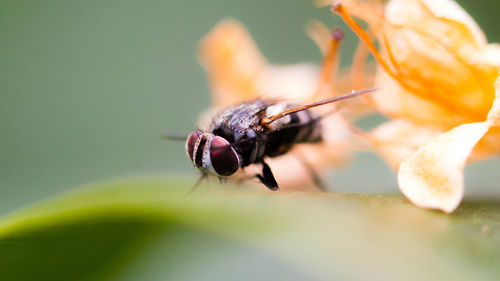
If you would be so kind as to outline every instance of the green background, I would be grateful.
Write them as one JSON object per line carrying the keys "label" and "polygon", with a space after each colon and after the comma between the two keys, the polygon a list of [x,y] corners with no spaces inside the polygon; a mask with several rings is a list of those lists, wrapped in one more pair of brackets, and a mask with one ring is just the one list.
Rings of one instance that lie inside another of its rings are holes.
{"label": "green background", "polygon": [[[193,127],[197,114],[207,107],[210,101],[205,75],[196,58],[196,50],[199,39],[221,19],[231,17],[238,19],[247,27],[268,59],[275,63],[318,62],[320,57],[313,43],[305,36],[304,27],[309,20],[318,19],[332,26],[340,26],[347,30],[340,20],[326,9],[316,9],[307,1],[126,1],[7,1],[3,0],[0,9],[0,214],[77,185],[110,178],[150,173],[179,174],[194,178],[195,172],[185,157],[184,144],[163,141],[158,138],[158,132],[164,129],[188,133]],[[334,172],[336,190],[351,192],[397,192],[395,177],[382,161],[369,153],[356,157],[352,168]],[[499,42],[498,21],[500,2],[484,0],[459,1],[478,22],[492,42]],[[498,166],[498,160],[489,163],[470,166],[467,171],[468,186],[474,183],[475,190],[466,191],[474,195],[500,195],[495,183],[499,178],[493,176]],[[343,65],[348,65],[355,42],[353,34],[349,32],[342,49]]]}

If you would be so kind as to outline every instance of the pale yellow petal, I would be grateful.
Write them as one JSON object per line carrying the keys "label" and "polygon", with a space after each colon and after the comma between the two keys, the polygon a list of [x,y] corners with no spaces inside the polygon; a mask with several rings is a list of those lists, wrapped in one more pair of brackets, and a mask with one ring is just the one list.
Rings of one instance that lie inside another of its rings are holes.
{"label": "pale yellow petal", "polygon": [[416,205],[424,208],[439,209],[449,213],[457,208],[462,199],[464,191],[463,170],[469,156],[476,145],[492,127],[496,131],[500,123],[500,76],[495,83],[496,95],[495,100],[486,120],[482,122],[463,124],[435,137],[418,149],[416,153],[402,163],[399,169],[398,176],[399,187],[406,197]]}
{"label": "pale yellow petal", "polygon": [[399,169],[398,176],[399,187],[406,197],[416,205],[424,208],[439,209],[449,213],[453,211],[457,208],[463,197],[464,190],[463,171],[466,161],[470,153],[476,144],[488,130],[489,126],[488,122],[479,122],[466,124],[456,127],[451,130],[436,137],[422,147],[418,149],[416,153],[402,163]]}
{"label": "pale yellow petal", "polygon": [[386,122],[369,132],[369,137],[371,138],[376,151],[394,170],[398,169],[401,162],[409,157],[423,144],[433,137],[443,132],[442,129],[428,126],[420,126],[410,122],[400,119]]}
{"label": "pale yellow petal", "polygon": [[500,44],[496,43],[493,43],[486,46],[483,52],[482,52],[476,55],[479,55],[473,58],[477,60],[477,63],[481,63],[490,64],[496,66],[500,66]]}
{"label": "pale yellow petal", "polygon": [[482,44],[487,44],[486,38],[484,34],[481,29],[471,16],[461,7],[455,1],[451,0],[421,0],[428,9],[437,17],[452,20],[460,23],[466,26],[472,33],[477,43]]}
{"label": "pale yellow petal", "polygon": [[316,90],[318,83],[319,70],[317,66],[310,64],[295,64],[291,65],[269,65],[265,67],[256,80],[256,88],[259,93],[258,97],[265,98],[270,98],[286,100],[286,101],[299,103],[310,102]]}
{"label": "pale yellow petal", "polygon": [[418,25],[423,20],[432,25],[433,29],[431,27],[424,25],[425,29],[429,29],[429,33],[446,35],[446,40],[456,41],[470,44],[474,44],[477,46],[486,44],[486,39],[484,34],[474,20],[453,0],[391,0],[388,4],[386,10],[387,21],[396,25]]}
{"label": "pale yellow petal", "polygon": [[496,92],[496,96],[493,104],[488,114],[487,121],[491,123],[492,126],[496,127],[500,127],[500,75],[495,82],[494,89],[495,87]]}

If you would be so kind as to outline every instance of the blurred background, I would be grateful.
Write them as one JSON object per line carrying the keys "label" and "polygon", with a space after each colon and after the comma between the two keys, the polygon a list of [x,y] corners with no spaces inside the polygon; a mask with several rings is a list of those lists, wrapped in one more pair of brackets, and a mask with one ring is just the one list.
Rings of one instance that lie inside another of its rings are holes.
{"label": "blurred background", "polygon": [[[118,177],[153,173],[183,175],[194,180],[197,174],[186,158],[183,143],[162,141],[157,135],[164,129],[185,133],[191,132],[198,114],[210,104],[210,98],[205,75],[196,58],[198,40],[221,19],[231,17],[239,20],[247,27],[265,56],[274,63],[320,62],[320,56],[313,42],[306,37],[304,30],[309,20],[317,19],[331,26],[338,26],[348,31],[343,23],[326,9],[315,9],[308,0],[244,1],[211,0],[169,1],[94,0],[84,1],[49,0],[45,1],[2,1],[0,15],[0,214],[81,184]],[[355,157],[351,167],[332,172],[335,189],[344,192],[397,192],[394,173],[373,154],[364,153]],[[474,17],[492,42],[499,42],[498,21],[500,2],[485,0],[459,0],[460,4]],[[478,188],[468,191],[469,195],[500,194],[494,183],[500,178],[494,175],[498,167],[498,160],[467,167],[467,181]],[[342,46],[343,66],[349,66],[356,40],[352,32],[347,32],[347,38]]]}

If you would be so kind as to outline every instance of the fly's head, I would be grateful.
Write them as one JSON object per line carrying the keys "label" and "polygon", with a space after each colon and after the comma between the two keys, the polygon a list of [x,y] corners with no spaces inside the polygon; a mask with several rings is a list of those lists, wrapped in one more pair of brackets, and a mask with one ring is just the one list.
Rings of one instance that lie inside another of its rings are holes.
{"label": "fly's head", "polygon": [[211,133],[207,133],[197,130],[189,135],[186,141],[186,150],[188,157],[195,167],[199,168],[203,173],[210,173],[220,177],[226,177],[232,175],[238,170],[239,164],[239,157],[237,153],[228,141],[224,138]]}

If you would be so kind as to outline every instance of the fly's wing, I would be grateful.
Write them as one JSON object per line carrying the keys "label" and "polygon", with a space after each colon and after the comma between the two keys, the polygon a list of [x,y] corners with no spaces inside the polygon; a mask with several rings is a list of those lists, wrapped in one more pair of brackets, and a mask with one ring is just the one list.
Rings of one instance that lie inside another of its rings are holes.
{"label": "fly's wing", "polygon": [[255,100],[246,102],[231,106],[221,111],[214,116],[208,130],[213,132],[214,131],[221,130],[225,132],[217,132],[221,135],[228,137],[230,139],[237,138],[237,136],[228,136],[226,135],[242,133],[260,124],[263,114],[266,110],[273,102],[269,100]]}

